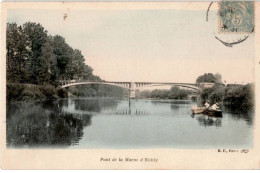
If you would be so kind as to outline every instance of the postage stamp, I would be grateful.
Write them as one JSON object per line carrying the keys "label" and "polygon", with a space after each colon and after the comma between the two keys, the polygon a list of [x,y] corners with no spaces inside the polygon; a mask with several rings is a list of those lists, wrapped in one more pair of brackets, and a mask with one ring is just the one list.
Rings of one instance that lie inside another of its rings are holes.
{"label": "postage stamp", "polygon": [[219,30],[220,33],[252,33],[254,30],[254,2],[250,1],[223,1],[219,2]]}

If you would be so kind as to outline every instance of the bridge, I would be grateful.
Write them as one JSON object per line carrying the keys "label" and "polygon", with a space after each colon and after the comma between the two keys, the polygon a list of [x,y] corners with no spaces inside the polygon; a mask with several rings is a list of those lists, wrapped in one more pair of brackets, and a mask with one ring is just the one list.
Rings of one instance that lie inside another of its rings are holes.
{"label": "bridge", "polygon": [[107,85],[114,86],[122,88],[129,90],[130,95],[129,93],[130,98],[135,98],[135,91],[138,89],[142,89],[142,87],[161,86],[175,86],[187,88],[197,91],[198,91],[201,89],[197,84],[193,83],[176,83],[158,82],[125,82],[107,81],[85,81],[79,80],[81,81],[73,80],[62,80],[64,81],[60,81],[61,85],[60,87],[65,88],[73,86],[84,85],[98,84],[103,85]]}

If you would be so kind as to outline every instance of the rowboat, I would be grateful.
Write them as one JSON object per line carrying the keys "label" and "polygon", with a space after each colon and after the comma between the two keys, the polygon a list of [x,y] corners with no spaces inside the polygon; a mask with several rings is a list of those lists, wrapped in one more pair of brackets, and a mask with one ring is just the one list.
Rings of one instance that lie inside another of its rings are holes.
{"label": "rowboat", "polygon": [[206,109],[205,107],[193,107],[192,109],[192,113],[195,114],[199,114],[203,113]]}
{"label": "rowboat", "polygon": [[209,109],[205,109],[203,113],[209,116],[218,117],[222,117],[222,110],[217,110]]}

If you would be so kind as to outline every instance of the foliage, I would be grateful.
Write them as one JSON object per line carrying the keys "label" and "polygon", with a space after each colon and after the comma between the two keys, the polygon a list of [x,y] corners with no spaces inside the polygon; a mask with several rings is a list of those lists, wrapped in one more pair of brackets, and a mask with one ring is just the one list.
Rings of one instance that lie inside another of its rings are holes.
{"label": "foliage", "polygon": [[252,107],[254,104],[254,85],[252,84],[248,84],[244,86],[236,85],[232,86],[228,86],[225,91],[225,95],[224,102],[228,105],[236,105],[244,107]]}
{"label": "foliage", "polygon": [[218,73],[217,73],[214,75],[215,79],[215,83],[223,83],[222,80],[222,75]]}
{"label": "foliage", "polygon": [[129,91],[125,89],[113,86],[105,85],[99,85],[94,84],[90,85],[84,85],[80,86],[70,87],[69,90],[73,95],[81,97],[128,97],[129,93]]}
{"label": "foliage", "polygon": [[151,98],[166,99],[167,99],[170,92],[168,91],[170,90],[162,90],[156,89],[152,91],[151,94]]}
{"label": "foliage", "polygon": [[41,92],[39,88],[28,88],[26,86],[21,95],[22,96],[21,99],[24,100],[42,100],[46,98],[44,94],[42,93]]}
{"label": "foliage", "polygon": [[96,97],[97,95],[97,91],[95,89],[91,88],[87,87],[89,88],[87,88],[83,90],[79,91],[79,96],[88,97]]}
{"label": "foliage", "polygon": [[94,85],[96,92],[97,90],[97,96],[104,97],[128,97],[129,95],[129,90],[122,88],[113,86],[105,85],[96,85],[95,87]]}
{"label": "foliage", "polygon": [[[93,69],[89,66],[85,64],[85,60],[80,50],[74,49],[67,44],[64,38],[58,35],[52,36],[47,34],[48,33],[40,23],[28,22],[20,26],[15,23],[7,23],[6,38],[6,47],[7,51],[6,56],[7,78],[7,89],[7,100],[42,99],[52,99],[60,97],[65,97],[68,95],[66,90],[62,89],[56,89],[55,87],[59,85],[59,80],[65,80],[78,79],[100,81],[102,80],[97,76],[93,75]],[[37,85],[37,87],[31,87],[27,84]],[[18,85],[22,83],[27,85]],[[12,85],[11,83],[17,83]]]}
{"label": "foliage", "polygon": [[170,89],[169,98],[174,99],[187,99],[188,96],[190,92],[187,90],[181,89],[178,87],[173,87]]}
{"label": "foliage", "polygon": [[241,85],[234,84],[229,84],[225,86],[222,84],[221,75],[222,74],[217,73],[214,75],[211,73],[206,73],[203,75],[198,77],[196,83],[207,82],[215,83],[214,87],[210,88],[206,88],[201,91],[200,94],[201,102],[204,103],[207,101],[211,104],[218,102],[230,107],[248,109],[249,107],[253,107],[254,103],[254,86],[253,84]]}
{"label": "foliage", "polygon": [[43,95],[48,99],[53,99],[58,98],[57,92],[55,88],[53,86],[49,85],[47,85],[39,87],[40,90]]}
{"label": "foliage", "polygon": [[148,98],[165,99],[187,99],[189,94],[191,93],[191,91],[179,88],[174,86],[169,90],[165,90],[156,89],[151,91],[147,90],[142,91],[138,91],[136,96],[138,97],[136,98]]}
{"label": "foliage", "polygon": [[62,88],[58,88],[57,90],[57,94],[59,96],[57,97],[64,98],[68,97],[68,93],[66,89]]}
{"label": "foliage", "polygon": [[208,83],[222,83],[221,78],[223,77],[218,73],[214,75],[211,73],[206,73],[203,75],[198,77],[196,81],[197,85],[199,83],[205,83],[203,82]]}
{"label": "foliage", "polygon": [[142,91],[138,90],[136,92],[136,97],[139,98],[151,98],[151,91],[147,90]]}
{"label": "foliage", "polygon": [[78,78],[88,80],[94,80],[99,81],[100,77],[92,75],[93,69],[85,64],[85,60],[80,50],[74,49],[68,45],[63,37],[57,35],[53,36],[49,35],[42,25],[38,23],[28,22],[20,26],[15,23],[7,23],[6,37],[7,35],[6,43],[7,55],[6,53],[7,65],[7,81],[10,83],[23,83],[41,85],[57,85],[57,81],[62,80],[68,80]]}
{"label": "foliage", "polygon": [[207,88],[202,91],[201,96],[202,101],[204,102],[208,101],[211,104],[218,102],[222,102],[225,94],[225,87],[222,85],[216,85],[212,88]]}
{"label": "foliage", "polygon": [[65,89],[59,88],[61,89],[56,89],[54,86],[50,85],[42,85],[22,84],[14,83],[10,83],[8,84],[7,85],[7,100],[10,101],[14,100],[19,101],[28,100],[40,100],[51,99],[62,98],[67,97],[67,92]]}
{"label": "foliage", "polygon": [[221,85],[216,85],[212,88],[207,88],[202,91],[200,95],[202,103],[209,101],[211,105],[212,104],[216,102],[222,103],[225,105],[237,107],[244,107],[242,108],[252,107],[254,104],[254,85],[252,84],[251,84],[244,85],[229,85],[225,86]]}
{"label": "foliage", "polygon": [[8,100],[13,100],[15,99],[20,100],[23,92],[25,88],[23,85],[13,84],[7,84],[6,90],[7,92],[7,100],[10,101]]}

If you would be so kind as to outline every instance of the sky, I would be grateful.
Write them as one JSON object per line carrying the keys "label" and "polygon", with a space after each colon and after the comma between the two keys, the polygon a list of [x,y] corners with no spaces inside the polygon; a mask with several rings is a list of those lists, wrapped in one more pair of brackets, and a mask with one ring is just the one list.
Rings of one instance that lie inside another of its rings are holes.
{"label": "sky", "polygon": [[[108,81],[153,82],[185,82],[194,83],[197,77],[206,73],[220,73],[223,79],[228,83],[249,83],[254,81],[254,35],[250,35],[246,41],[231,48],[225,46],[216,39],[214,35],[218,34],[217,29],[217,15],[212,15],[209,22],[205,22],[205,10],[199,10],[195,11],[187,10],[154,9],[126,10],[87,9],[83,10],[78,9],[70,10],[51,10],[13,9],[8,11],[7,22],[15,22],[20,25],[28,21],[40,23],[51,35],[61,35],[72,48],[81,50],[86,60],[85,62],[93,68],[93,73]],[[219,37],[228,37],[226,34]],[[64,15],[68,16],[64,21]]]}

